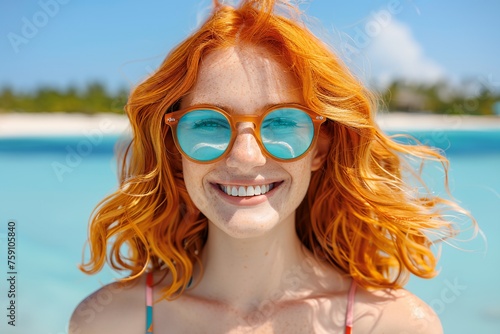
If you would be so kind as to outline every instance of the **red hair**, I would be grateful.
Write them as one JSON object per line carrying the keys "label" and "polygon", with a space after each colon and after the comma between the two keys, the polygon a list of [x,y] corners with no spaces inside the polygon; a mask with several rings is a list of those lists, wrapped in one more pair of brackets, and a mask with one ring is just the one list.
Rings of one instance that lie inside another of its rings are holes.
{"label": "red hair", "polygon": [[[164,290],[165,298],[172,298],[185,289],[206,240],[208,225],[206,217],[193,205],[183,180],[180,155],[175,148],[171,135],[163,121],[164,112],[176,109],[180,100],[190,91],[196,81],[201,60],[211,51],[239,44],[257,45],[267,48],[292,72],[302,88],[306,105],[329,120],[322,125],[322,136],[327,136],[331,145],[323,168],[313,173],[308,193],[296,212],[296,230],[302,242],[319,259],[325,260],[367,288],[397,288],[405,283],[410,272],[421,277],[435,276],[436,259],[431,250],[433,232],[441,239],[455,235],[453,224],[443,218],[443,211],[463,212],[456,204],[430,194],[422,195],[402,177],[413,169],[405,162],[408,157],[441,162],[447,174],[447,160],[433,149],[420,145],[407,145],[396,142],[381,131],[374,121],[375,105],[374,98],[350,73],[336,56],[300,22],[276,13],[274,0],[246,0],[237,8],[221,5],[216,0],[213,12],[203,25],[169,54],[156,72],[137,87],[130,96],[126,109],[133,131],[133,137],[122,158],[119,190],[102,201],[93,213],[90,228],[90,261],[81,267],[85,273],[99,272],[107,259],[114,270],[128,270],[131,280],[147,270],[168,268],[172,276],[171,285]],[[125,245],[129,254],[120,252]],[[295,9],[287,4],[284,8]]]}

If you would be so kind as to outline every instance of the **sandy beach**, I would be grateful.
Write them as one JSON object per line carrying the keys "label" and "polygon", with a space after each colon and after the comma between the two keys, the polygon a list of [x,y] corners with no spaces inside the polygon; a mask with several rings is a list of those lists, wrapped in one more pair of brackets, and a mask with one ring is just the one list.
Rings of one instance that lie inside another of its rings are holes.
{"label": "sandy beach", "polygon": [[28,137],[51,136],[75,136],[95,132],[112,135],[119,134],[129,130],[130,126],[127,117],[121,115],[106,113],[92,115],[67,113],[39,113],[35,114],[25,113],[6,113],[0,115],[0,137]]}
{"label": "sandy beach", "polygon": [[[41,113],[37,114],[23,113],[5,113],[0,115],[0,137],[23,137],[81,135],[88,133],[99,132],[103,134],[118,135],[130,130],[128,119],[124,115],[108,114],[104,113],[91,115],[62,113]],[[463,130],[500,129],[500,116],[476,116],[462,115],[458,116],[409,113],[382,113],[377,116],[377,121],[382,129],[389,131],[436,130]]]}

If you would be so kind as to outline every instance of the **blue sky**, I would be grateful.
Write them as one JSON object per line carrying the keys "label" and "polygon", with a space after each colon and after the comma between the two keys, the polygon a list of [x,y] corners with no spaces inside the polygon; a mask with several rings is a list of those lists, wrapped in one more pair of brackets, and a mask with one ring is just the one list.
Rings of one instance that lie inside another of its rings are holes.
{"label": "blue sky", "polygon": [[[173,46],[194,30],[211,5],[211,1],[205,0],[162,1],[158,0],[135,1],[127,0],[56,0],[22,1],[0,0],[0,86],[9,85],[17,90],[29,90],[44,85],[59,87],[82,86],[91,81],[101,81],[111,89],[132,87],[154,70]],[[300,1],[312,24],[312,29],[335,49],[353,71],[365,81],[385,83],[397,77],[417,82],[434,82],[443,78],[457,82],[465,79],[500,90],[500,1],[492,0],[437,1],[425,0],[361,0],[357,1],[323,0]]]}

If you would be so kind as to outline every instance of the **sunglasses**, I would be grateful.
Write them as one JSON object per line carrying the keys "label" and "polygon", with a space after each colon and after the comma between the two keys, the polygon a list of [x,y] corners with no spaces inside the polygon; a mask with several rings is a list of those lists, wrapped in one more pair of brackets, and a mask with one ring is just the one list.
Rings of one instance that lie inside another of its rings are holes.
{"label": "sunglasses", "polygon": [[174,142],[179,151],[187,158],[197,163],[211,163],[219,160],[226,156],[231,149],[237,136],[237,123],[250,122],[254,124],[254,135],[262,151],[272,158],[281,161],[293,161],[299,159],[313,147],[321,125],[326,119],[322,116],[305,107],[298,104],[279,104],[266,109],[257,115],[233,115],[223,109],[210,105],[197,105],[171,113],[164,114],[164,122],[172,128]]}

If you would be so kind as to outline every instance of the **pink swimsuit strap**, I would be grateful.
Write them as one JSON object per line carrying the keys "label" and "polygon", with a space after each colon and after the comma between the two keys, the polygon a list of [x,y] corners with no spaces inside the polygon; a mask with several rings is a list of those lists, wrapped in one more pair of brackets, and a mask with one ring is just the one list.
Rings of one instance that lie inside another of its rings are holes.
{"label": "pink swimsuit strap", "polygon": [[346,317],[345,326],[346,324],[345,332],[346,334],[350,334],[352,333],[353,323],[353,311],[354,303],[356,288],[356,281],[352,280],[348,295],[348,300],[346,313]]}

